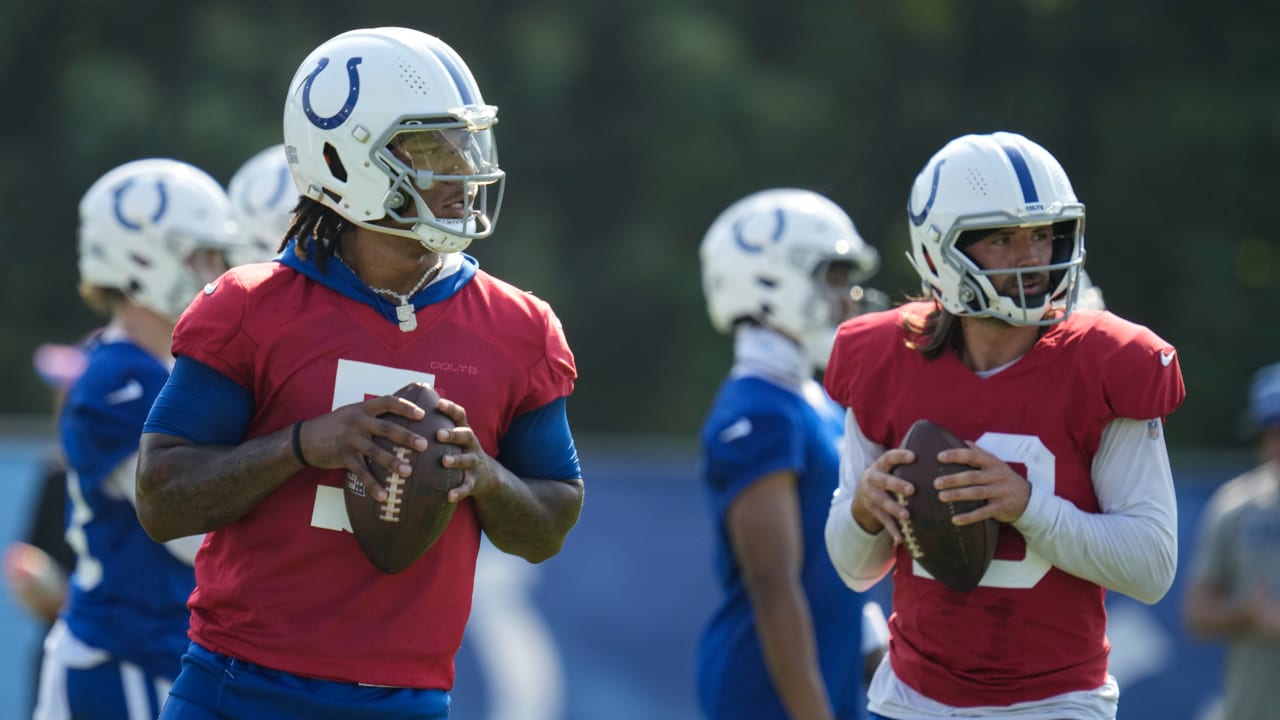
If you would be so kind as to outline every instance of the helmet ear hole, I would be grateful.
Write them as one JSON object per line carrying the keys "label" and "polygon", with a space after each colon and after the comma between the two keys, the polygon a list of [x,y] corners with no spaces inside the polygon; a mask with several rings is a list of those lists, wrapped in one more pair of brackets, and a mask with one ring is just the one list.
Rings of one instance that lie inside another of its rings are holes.
{"label": "helmet ear hole", "polygon": [[341,182],[346,182],[348,175],[345,167],[340,158],[336,149],[330,143],[325,143],[323,147],[323,156],[328,167],[334,178]]}

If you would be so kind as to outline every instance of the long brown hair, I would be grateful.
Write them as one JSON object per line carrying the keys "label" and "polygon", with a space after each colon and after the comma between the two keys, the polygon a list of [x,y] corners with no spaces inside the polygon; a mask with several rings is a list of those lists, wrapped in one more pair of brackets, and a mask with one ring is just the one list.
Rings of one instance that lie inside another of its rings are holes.
{"label": "long brown hair", "polygon": [[908,346],[921,353],[926,360],[934,360],[948,350],[960,351],[963,343],[960,318],[941,307],[934,298],[926,296],[911,298],[912,301],[933,302],[933,308],[924,317],[903,313],[903,325],[907,332],[916,337],[908,341]]}

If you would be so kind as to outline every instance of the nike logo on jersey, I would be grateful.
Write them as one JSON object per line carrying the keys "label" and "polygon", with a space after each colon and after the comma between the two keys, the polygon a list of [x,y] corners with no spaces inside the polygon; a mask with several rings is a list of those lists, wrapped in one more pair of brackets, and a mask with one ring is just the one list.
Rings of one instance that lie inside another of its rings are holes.
{"label": "nike logo on jersey", "polygon": [[204,294],[211,295],[216,289],[218,284],[218,280],[215,280],[206,284],[203,289]]}
{"label": "nike logo on jersey", "polygon": [[719,441],[723,443],[728,443],[732,441],[749,435],[752,431],[752,425],[749,419],[743,417],[738,420],[723,430],[718,436]]}
{"label": "nike logo on jersey", "polygon": [[143,388],[140,382],[135,379],[131,379],[122,387],[107,394],[104,399],[108,405],[116,405],[139,399],[143,396]]}
{"label": "nike logo on jersey", "polygon": [[1175,353],[1174,349],[1169,351],[1160,353],[1160,359],[1162,366],[1168,367],[1173,360]]}

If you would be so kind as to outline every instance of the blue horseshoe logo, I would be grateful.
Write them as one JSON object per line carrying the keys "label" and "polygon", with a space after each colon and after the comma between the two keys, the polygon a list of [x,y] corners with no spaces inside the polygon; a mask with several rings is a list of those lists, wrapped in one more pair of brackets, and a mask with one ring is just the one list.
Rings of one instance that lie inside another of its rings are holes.
{"label": "blue horseshoe logo", "polygon": [[[735,242],[744,251],[755,254],[764,251],[763,245],[752,244],[742,235],[742,226],[746,218],[744,218],[735,223],[733,230]],[[771,240],[775,243],[779,241],[782,235],[785,225],[785,216],[782,209],[780,208],[775,210],[776,219],[777,219],[776,227],[772,235]]]}
{"label": "blue horseshoe logo", "polygon": [[930,194],[922,211],[917,215],[911,210],[910,199],[907,207],[910,220],[914,226],[921,226],[925,221],[935,202],[939,184],[940,174],[942,166],[946,162],[945,158],[935,164]]}
{"label": "blue horseshoe logo", "polygon": [[322,117],[315,113],[311,105],[310,92],[314,79],[328,66],[329,58],[321,58],[317,66],[307,77],[304,83],[302,100],[304,112],[311,123],[323,130],[330,130],[344,123],[350,115],[359,97],[360,87],[360,79],[356,68],[362,61],[362,57],[352,57],[346,63],[349,85],[348,95],[343,105],[334,115],[327,117]]}
{"label": "blue horseshoe logo", "polygon": [[[134,179],[131,178],[117,186],[113,193],[113,212],[118,222],[127,229],[134,231],[141,231],[143,226],[126,218],[123,211],[122,202],[124,194],[134,184]],[[150,219],[151,223],[158,222],[165,213],[167,208],[167,190],[163,180],[156,180],[156,187],[159,197],[159,204],[155,212]]]}

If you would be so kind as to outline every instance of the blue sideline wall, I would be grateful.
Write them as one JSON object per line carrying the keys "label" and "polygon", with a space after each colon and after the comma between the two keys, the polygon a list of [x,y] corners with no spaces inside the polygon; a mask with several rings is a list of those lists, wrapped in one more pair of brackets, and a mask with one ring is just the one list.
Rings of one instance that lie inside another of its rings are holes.
{"label": "blue sideline wall", "polygon": [[[693,685],[693,658],[700,628],[716,599],[711,575],[710,524],[697,478],[695,449],[687,438],[585,438],[580,448],[587,488],[584,514],[560,555],[536,567],[486,549],[482,551],[473,616],[459,661],[452,720],[693,720],[698,717]],[[1179,499],[1180,573],[1174,587],[1162,602],[1150,607],[1114,593],[1109,598],[1112,669],[1121,681],[1121,717],[1156,717],[1207,720],[1221,679],[1222,650],[1190,639],[1181,631],[1180,603],[1198,515],[1212,489],[1250,464],[1242,455],[1174,453]],[[6,544],[23,535],[35,497],[39,463],[50,442],[42,433],[10,433],[0,439],[0,472],[8,497],[0,506],[0,539]],[[5,592],[0,598],[0,717],[24,716],[41,631]],[[887,601],[884,586],[873,594]]]}

